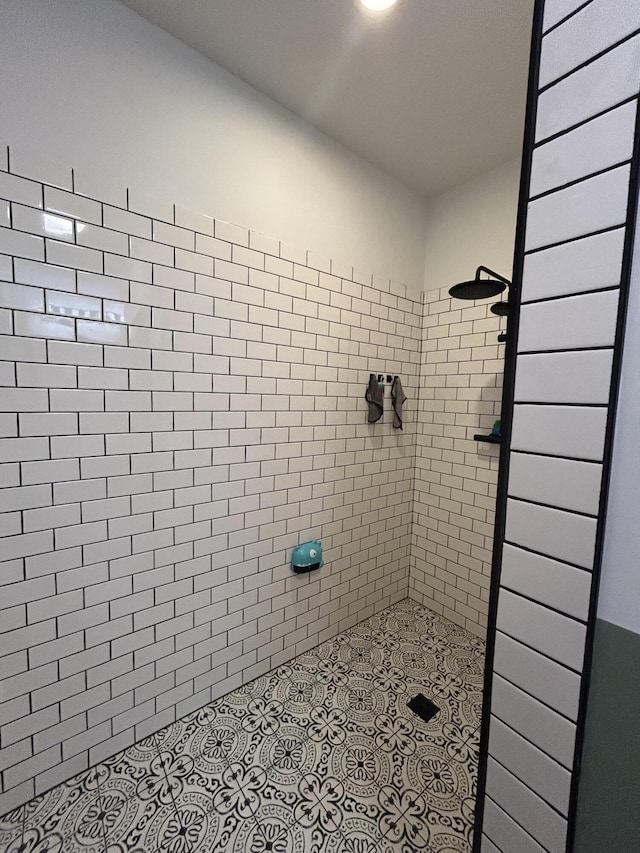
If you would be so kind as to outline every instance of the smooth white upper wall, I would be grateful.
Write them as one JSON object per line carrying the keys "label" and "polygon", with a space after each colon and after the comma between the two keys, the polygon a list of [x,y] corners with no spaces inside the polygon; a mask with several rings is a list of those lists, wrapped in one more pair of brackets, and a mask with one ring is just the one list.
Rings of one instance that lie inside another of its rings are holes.
{"label": "smooth white upper wall", "polygon": [[640,634],[640,526],[637,521],[640,504],[640,454],[638,450],[638,425],[640,421],[640,217],[636,222],[636,228],[619,393],[615,429],[603,553],[597,612],[599,618]]}
{"label": "smooth white upper wall", "polygon": [[450,286],[460,281],[473,278],[477,267],[481,264],[510,279],[512,274],[520,174],[520,157],[507,163],[429,201],[426,226],[424,287],[426,291]]}
{"label": "smooth white upper wall", "polygon": [[268,235],[395,280],[419,290],[422,284],[424,263],[425,204],[419,196],[171,36],[113,0],[0,0],[0,141],[39,152],[70,165],[98,171],[114,180]]}

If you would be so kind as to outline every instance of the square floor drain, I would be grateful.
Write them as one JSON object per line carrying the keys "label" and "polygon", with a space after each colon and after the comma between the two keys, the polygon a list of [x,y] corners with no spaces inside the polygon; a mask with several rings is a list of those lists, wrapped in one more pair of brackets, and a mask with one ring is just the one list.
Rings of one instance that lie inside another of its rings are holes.
{"label": "square floor drain", "polygon": [[422,694],[420,693],[407,702],[407,707],[423,720],[427,722],[439,713],[439,708],[430,700]]}

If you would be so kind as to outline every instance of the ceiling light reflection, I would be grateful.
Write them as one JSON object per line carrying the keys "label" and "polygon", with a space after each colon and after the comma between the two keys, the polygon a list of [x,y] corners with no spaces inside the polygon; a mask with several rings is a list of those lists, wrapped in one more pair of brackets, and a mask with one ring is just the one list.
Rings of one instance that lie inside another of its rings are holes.
{"label": "ceiling light reflection", "polygon": [[371,11],[378,12],[387,10],[395,4],[397,0],[360,0],[361,4],[367,9]]}

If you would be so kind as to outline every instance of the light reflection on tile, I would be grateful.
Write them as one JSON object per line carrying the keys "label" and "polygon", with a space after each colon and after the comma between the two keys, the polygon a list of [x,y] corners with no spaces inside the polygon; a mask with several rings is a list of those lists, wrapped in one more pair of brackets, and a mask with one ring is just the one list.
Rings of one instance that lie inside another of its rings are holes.
{"label": "light reflection on tile", "polygon": [[103,307],[105,321],[140,326],[149,326],[151,322],[151,311],[149,307],[140,305],[110,300],[104,300]]}
{"label": "light reflection on tile", "polygon": [[74,220],[54,214],[37,210],[14,203],[12,207],[12,224],[15,229],[58,240],[73,241],[74,231]]}
{"label": "light reflection on tile", "polygon": [[14,317],[14,330],[16,335],[32,337],[53,338],[65,340],[75,340],[75,324],[73,319],[51,315],[44,315],[21,312],[15,312]]}
{"label": "light reflection on tile", "polygon": [[45,209],[52,212],[100,225],[102,220],[102,209],[100,203],[56,188],[45,186],[44,190],[45,204]]}
{"label": "light reflection on tile", "polygon": [[115,324],[79,320],[77,324],[77,340],[81,342],[109,344],[125,346],[127,343],[127,331],[126,327]]}
{"label": "light reflection on tile", "polygon": [[63,316],[82,319],[101,320],[101,303],[99,299],[86,296],[48,290],[46,294],[46,308],[48,313]]}

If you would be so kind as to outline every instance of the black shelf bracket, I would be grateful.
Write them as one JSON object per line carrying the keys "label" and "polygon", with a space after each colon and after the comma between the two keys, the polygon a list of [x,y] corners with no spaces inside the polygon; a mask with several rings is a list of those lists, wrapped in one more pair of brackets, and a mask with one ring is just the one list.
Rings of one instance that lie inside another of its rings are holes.
{"label": "black shelf bracket", "polygon": [[501,444],[501,436],[499,435],[490,434],[486,435],[476,434],[473,437],[475,441],[493,444]]}

